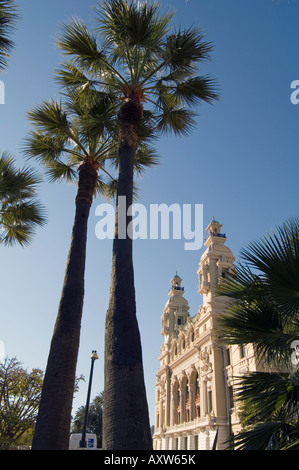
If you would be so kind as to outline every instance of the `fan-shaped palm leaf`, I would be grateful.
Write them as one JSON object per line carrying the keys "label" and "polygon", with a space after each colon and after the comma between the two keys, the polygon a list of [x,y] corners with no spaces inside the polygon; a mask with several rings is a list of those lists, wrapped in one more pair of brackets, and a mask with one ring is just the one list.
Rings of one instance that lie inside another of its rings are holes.
{"label": "fan-shaped palm leaf", "polygon": [[26,245],[30,243],[35,232],[36,227],[44,225],[46,221],[45,210],[38,200],[36,192],[37,186],[40,182],[40,179],[34,171],[27,167],[21,170],[16,168],[14,157],[4,152],[0,157],[0,243],[7,245],[12,245],[16,243],[22,246]]}
{"label": "fan-shaped palm leaf", "polygon": [[7,66],[9,57],[12,50],[14,46],[11,36],[16,24],[20,17],[14,0],[0,0],[0,70],[4,70]]}

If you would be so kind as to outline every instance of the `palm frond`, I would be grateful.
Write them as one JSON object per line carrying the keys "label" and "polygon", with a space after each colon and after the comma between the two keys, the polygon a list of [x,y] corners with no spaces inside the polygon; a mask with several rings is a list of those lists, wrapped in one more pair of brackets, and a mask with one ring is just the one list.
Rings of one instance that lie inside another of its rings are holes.
{"label": "palm frond", "polygon": [[55,136],[58,134],[62,137],[68,138],[71,136],[71,132],[70,123],[68,119],[66,111],[63,108],[61,103],[53,100],[44,101],[39,105],[36,106],[32,111],[28,113],[28,118],[37,128],[51,136]]}
{"label": "palm frond", "polygon": [[55,78],[58,84],[63,87],[72,88],[72,87],[77,88],[85,89],[87,87],[91,88],[95,87],[98,82],[95,75],[91,74],[87,75],[85,69],[84,71],[80,68],[75,65],[72,61],[66,61],[56,70],[56,74]]}
{"label": "palm frond", "polygon": [[[154,148],[145,142],[141,142],[136,151],[134,163],[134,171],[136,175],[141,176],[146,169],[159,164],[159,156],[156,152],[155,148]],[[116,145],[111,151],[110,154],[111,159],[111,163],[115,169],[118,169],[119,165],[118,149]]]}
{"label": "palm frond", "polygon": [[152,48],[155,44],[155,48],[160,44],[170,28],[169,24],[174,14],[174,10],[170,10],[160,13],[157,4],[149,4],[146,2],[127,2],[123,0],[115,0],[109,1],[105,0],[97,9],[99,24],[98,29],[104,37],[107,45],[115,42],[125,44],[130,48],[137,46],[141,48]]}
{"label": "palm frond", "polygon": [[281,227],[278,227],[276,233],[268,234],[259,241],[249,244],[247,248],[242,250],[241,255],[244,260],[254,269],[256,269],[264,273],[264,277],[270,286],[272,295],[284,311],[290,315],[297,315],[299,306],[299,219],[293,218],[284,223]]}
{"label": "palm frond", "polygon": [[46,170],[46,174],[48,178],[49,182],[59,182],[64,180],[70,183],[74,183],[78,177],[78,165],[73,165],[54,160],[49,164],[47,165]]}
{"label": "palm frond", "polygon": [[30,244],[33,235],[29,225],[23,224],[16,224],[8,225],[1,223],[0,226],[0,244],[3,244],[5,246],[12,246],[17,244],[23,247]]}
{"label": "palm frond", "polygon": [[137,174],[142,175],[146,169],[159,164],[159,157],[156,152],[154,148],[148,145],[144,144],[139,146],[137,149],[135,157],[134,168]]}
{"label": "palm frond", "polygon": [[178,83],[175,89],[175,94],[184,102],[188,105],[194,105],[200,102],[204,101],[211,104],[215,100],[219,98],[219,94],[215,91],[215,83],[213,79],[209,76],[199,76],[197,77],[193,77],[183,82]]}
{"label": "palm frond", "polygon": [[62,153],[64,152],[66,144],[67,143],[65,138],[58,135],[54,136],[50,136],[38,130],[39,131],[31,131],[28,136],[24,141],[23,148],[24,154],[29,158],[35,158],[47,164],[53,160],[59,159]]}
{"label": "palm frond", "polygon": [[75,121],[80,137],[85,143],[100,140],[105,140],[105,136],[114,134],[116,125],[116,117],[119,107],[119,103],[114,94],[109,94],[90,89],[88,90],[83,90],[73,91],[68,93],[66,104],[69,112],[73,115],[73,121]]}
{"label": "palm frond", "polygon": [[166,134],[173,133],[177,136],[187,136],[190,132],[195,126],[195,120],[194,118],[195,114],[191,111],[184,108],[178,109],[164,108],[163,113],[157,114],[157,129],[161,132]]}
{"label": "palm frond", "polygon": [[69,55],[75,58],[75,64],[85,67],[92,72],[98,72],[101,70],[106,69],[107,63],[106,58],[102,51],[99,50],[97,43],[96,37],[90,34],[83,20],[77,18],[73,18],[68,24],[63,25],[57,40],[58,45],[65,55]]}
{"label": "palm frond", "polygon": [[246,410],[251,410],[246,419],[249,422],[267,421],[271,420],[275,417],[279,411],[281,419],[284,413],[284,419],[290,421],[298,416],[299,406],[299,388],[298,373],[256,372],[252,372],[242,377],[236,394],[237,398]]}
{"label": "palm frond", "polygon": [[16,168],[14,156],[7,152],[3,152],[0,156],[0,202],[9,198],[11,201],[34,197],[38,185],[41,181],[41,179],[37,172],[28,167],[25,167],[20,170]]}
{"label": "palm frond", "polygon": [[257,357],[261,360],[265,360],[271,364],[290,364],[290,350],[292,342],[298,339],[298,334],[296,331],[288,332],[285,328],[280,312],[275,311],[272,304],[268,305],[266,298],[264,304],[250,305],[239,305],[236,307],[231,307],[227,313],[219,316],[217,330],[222,342],[226,344],[254,344]]}
{"label": "palm frond", "polygon": [[20,17],[17,7],[14,0],[0,0],[0,70],[4,70],[7,66],[9,57],[14,46],[14,42],[12,41],[11,36],[15,28],[16,24]]}
{"label": "palm frond", "polygon": [[37,199],[36,194],[37,185],[41,180],[34,171],[27,167],[21,170],[16,168],[14,157],[5,153],[0,156],[0,243],[6,245],[12,245],[16,243],[23,246],[31,242],[34,233],[37,226],[43,226],[46,222],[46,213],[44,208]]}
{"label": "palm frond", "polygon": [[280,444],[282,431],[284,431],[283,426],[280,422],[272,421],[265,422],[259,423],[257,425],[250,429],[239,433],[235,438],[235,445],[238,450],[280,450],[281,448]]}
{"label": "palm frond", "polygon": [[18,203],[12,204],[5,204],[5,206],[1,208],[1,220],[2,224],[6,227],[11,227],[23,224],[31,223],[39,225],[43,225],[46,219],[42,216],[43,210],[43,206],[32,199],[30,200],[22,201]]}
{"label": "palm frond", "polygon": [[97,184],[96,189],[97,194],[99,193],[107,200],[109,200],[114,199],[117,193],[117,186],[118,182],[116,178],[112,179],[111,178],[108,182],[104,183],[103,182],[99,180]]}
{"label": "palm frond", "polygon": [[178,70],[189,72],[194,71],[194,67],[197,62],[201,62],[209,59],[212,48],[211,43],[204,41],[204,35],[200,29],[196,27],[193,27],[186,30],[181,30],[168,36],[162,50],[161,48],[161,54],[162,58],[172,72]]}

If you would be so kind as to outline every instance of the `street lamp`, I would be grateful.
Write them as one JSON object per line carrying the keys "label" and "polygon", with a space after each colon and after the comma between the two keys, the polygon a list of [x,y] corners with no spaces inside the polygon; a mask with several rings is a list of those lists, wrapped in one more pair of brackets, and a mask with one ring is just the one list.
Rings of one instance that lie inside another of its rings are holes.
{"label": "street lamp", "polygon": [[80,447],[82,448],[86,448],[86,430],[88,413],[90,397],[91,390],[91,386],[93,373],[93,369],[95,360],[99,358],[96,350],[93,350],[91,356],[91,366],[89,382],[88,389],[86,405],[85,410],[85,414],[83,427],[82,436],[80,443]]}

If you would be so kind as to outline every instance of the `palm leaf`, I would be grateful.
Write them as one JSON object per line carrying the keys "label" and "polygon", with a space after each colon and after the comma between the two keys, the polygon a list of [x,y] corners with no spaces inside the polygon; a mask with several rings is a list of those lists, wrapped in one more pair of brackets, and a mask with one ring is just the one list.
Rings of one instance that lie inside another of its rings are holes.
{"label": "palm leaf", "polygon": [[45,225],[46,219],[45,211],[43,207],[36,198],[36,190],[40,179],[33,170],[27,167],[21,170],[16,168],[14,157],[5,153],[0,156],[0,243],[7,245],[12,245],[16,243],[22,246],[30,243],[36,227]]}
{"label": "palm leaf", "polygon": [[197,77],[193,77],[183,82],[178,84],[175,89],[175,94],[184,102],[188,105],[194,105],[199,103],[203,101],[207,102],[211,104],[213,101],[219,97],[218,93],[214,90],[215,84],[214,80],[209,76]]}
{"label": "palm leaf", "polygon": [[107,182],[109,183],[104,184],[100,180],[97,184],[96,189],[97,193],[99,193],[107,200],[113,199],[116,195],[117,191],[117,186],[118,182],[117,179],[111,179]]}
{"label": "palm leaf", "polygon": [[93,74],[86,75],[83,70],[78,67],[71,61],[67,61],[62,64],[56,71],[56,80],[58,84],[62,85],[62,87],[73,88],[71,87],[84,89],[87,87],[93,88],[98,82]]}
{"label": "palm leaf", "polygon": [[181,70],[187,72],[194,72],[194,66],[197,62],[201,62],[209,59],[212,48],[211,43],[204,41],[204,35],[199,28],[195,27],[175,33],[168,36],[162,50],[161,48],[161,57],[170,69],[172,71]]}
{"label": "palm leaf", "polygon": [[235,437],[235,444],[238,450],[280,450],[280,440],[278,436],[281,432],[282,426],[280,422],[272,421],[267,422],[259,423],[251,429],[240,433]]}
{"label": "palm leaf", "polygon": [[20,17],[14,0],[0,0],[0,70],[4,70],[8,64],[8,59],[13,48],[14,44],[11,38],[11,35],[15,28],[16,24]]}
{"label": "palm leaf", "polygon": [[191,129],[195,126],[194,113],[190,111],[183,108],[179,109],[170,109],[164,108],[163,113],[157,114],[157,129],[161,132],[166,134],[173,133],[177,136],[184,136],[188,135]]}
{"label": "palm leaf", "polygon": [[48,178],[49,182],[59,182],[63,180],[72,183],[76,181],[78,176],[77,172],[78,170],[78,165],[72,165],[57,161],[53,160],[46,168],[46,174]]}
{"label": "palm leaf", "polygon": [[27,114],[30,120],[37,128],[51,136],[57,136],[57,134],[64,137],[68,137],[71,136],[71,132],[70,123],[68,119],[67,114],[63,108],[61,103],[53,100],[44,101],[39,105],[35,107],[32,111]]}
{"label": "palm leaf", "polygon": [[40,131],[31,131],[28,136],[24,141],[23,148],[24,154],[30,158],[36,158],[47,164],[53,160],[59,159],[61,155],[64,151],[66,147],[67,141],[66,139],[59,135],[55,136],[50,136],[45,134]]}
{"label": "palm leaf", "polygon": [[0,156],[0,202],[9,199],[12,201],[34,197],[36,192],[37,187],[41,180],[40,176],[28,166],[20,170],[16,169],[15,162],[15,158],[7,152],[3,152]]}
{"label": "palm leaf", "polygon": [[139,145],[136,152],[134,166],[136,172],[140,175],[142,175],[146,169],[147,168],[158,165],[159,163],[159,157],[156,152],[154,148],[149,146],[150,145],[142,144],[144,145]]}
{"label": "palm leaf", "polygon": [[80,65],[86,67],[91,71],[98,71],[106,68],[107,64],[105,55],[99,50],[95,36],[91,35],[83,21],[77,18],[73,18],[69,24],[64,24],[59,35],[57,43],[59,47],[63,50],[64,54],[76,57],[75,63],[80,66]]}
{"label": "palm leaf", "polygon": [[247,416],[247,420],[262,421],[271,420],[274,415],[279,411],[282,417],[282,410],[289,421],[297,417],[299,409],[299,388],[298,373],[256,372],[252,372],[241,378],[236,396],[246,409],[250,409],[251,413]]}
{"label": "palm leaf", "polygon": [[137,46],[141,48],[152,48],[153,44],[157,45],[161,44],[164,37],[170,29],[169,23],[173,16],[174,12],[170,10],[160,13],[157,4],[150,5],[146,2],[142,3],[128,2],[117,0],[103,1],[101,7],[97,8],[99,24],[98,29],[105,39],[107,45],[111,45],[116,42],[124,44],[130,48]]}
{"label": "palm leaf", "polygon": [[259,270],[264,273],[266,282],[271,286],[271,293],[276,302],[278,302],[282,309],[290,315],[297,315],[299,307],[299,223],[298,219],[291,219],[277,229],[277,233],[269,234],[259,241],[249,244],[247,249],[242,250],[241,255],[252,268]]}

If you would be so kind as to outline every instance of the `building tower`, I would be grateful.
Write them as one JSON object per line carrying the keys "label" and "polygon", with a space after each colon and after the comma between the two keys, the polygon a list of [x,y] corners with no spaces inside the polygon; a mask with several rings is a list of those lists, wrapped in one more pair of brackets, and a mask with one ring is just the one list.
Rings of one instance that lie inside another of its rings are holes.
{"label": "building tower", "polygon": [[208,231],[209,235],[204,244],[206,249],[201,258],[197,273],[199,277],[199,292],[203,297],[203,305],[206,306],[212,303],[216,306],[217,302],[223,304],[223,299],[220,299],[219,296],[215,295],[215,287],[217,284],[219,279],[226,276],[228,272],[235,270],[233,265],[235,258],[230,249],[224,245],[226,241],[226,235],[221,233],[221,229],[222,225],[213,218],[212,222],[208,226],[206,230]]}
{"label": "building tower", "polygon": [[177,273],[171,280],[171,288],[168,293],[169,299],[166,304],[161,318],[162,320],[162,328],[161,333],[165,338],[165,342],[169,342],[173,333],[175,333],[180,325],[185,325],[189,314],[189,306],[187,300],[183,297],[184,291],[184,287],[181,286],[182,280]]}
{"label": "building tower", "polygon": [[216,294],[215,287],[220,277],[224,277],[234,269],[234,256],[226,244],[226,235],[221,232],[222,225],[213,218],[207,228],[208,236],[205,242],[205,250],[201,257],[197,273],[199,278],[199,292],[202,296],[203,302],[198,311],[192,318],[189,313],[189,305],[184,296],[184,289],[181,285],[182,280],[177,274],[172,278],[169,298],[162,313],[162,327],[161,334],[165,337],[160,352],[160,367],[157,373],[156,389],[154,446],[155,450],[188,449],[211,449],[217,432],[217,449],[226,448],[226,443],[233,426],[239,426],[233,402],[232,376],[251,370],[256,370],[253,351],[227,348],[220,345],[215,330],[218,315],[225,312],[225,298]]}

